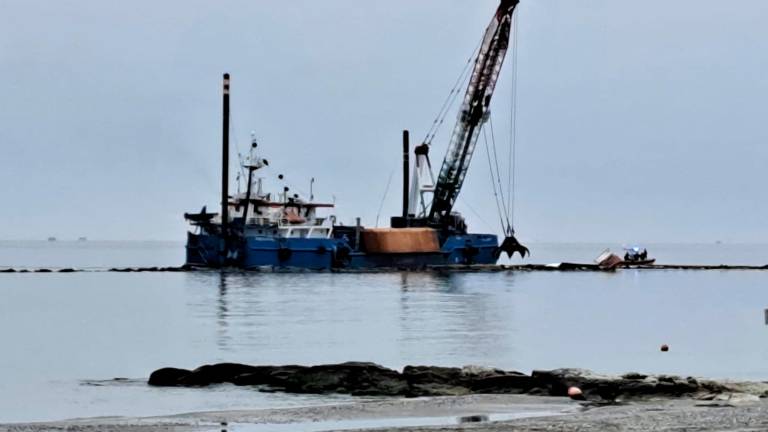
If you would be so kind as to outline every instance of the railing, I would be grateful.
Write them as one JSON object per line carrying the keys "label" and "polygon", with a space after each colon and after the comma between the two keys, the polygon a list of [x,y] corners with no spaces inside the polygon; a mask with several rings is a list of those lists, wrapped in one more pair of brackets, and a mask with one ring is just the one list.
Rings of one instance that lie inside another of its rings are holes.
{"label": "railing", "polygon": [[[296,225],[282,224],[277,227],[283,236],[289,238],[294,237],[294,233],[303,231],[307,234],[296,238],[330,238],[333,231],[333,227],[324,225],[319,226],[315,225]],[[321,237],[315,237],[312,235],[319,232],[323,234]]]}

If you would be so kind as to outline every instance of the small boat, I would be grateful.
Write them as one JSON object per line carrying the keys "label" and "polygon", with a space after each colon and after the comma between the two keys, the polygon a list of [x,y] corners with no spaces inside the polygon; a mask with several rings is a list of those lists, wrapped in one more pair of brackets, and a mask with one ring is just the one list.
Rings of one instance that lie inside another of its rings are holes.
{"label": "small boat", "polygon": [[625,252],[623,266],[630,266],[651,265],[655,263],[656,259],[654,258],[649,258],[647,250],[638,246],[634,246],[625,248]]}
{"label": "small boat", "polygon": [[650,265],[654,264],[656,260],[655,258],[651,258],[651,259],[632,261],[624,261],[622,265],[626,267],[631,266],[635,266]]}

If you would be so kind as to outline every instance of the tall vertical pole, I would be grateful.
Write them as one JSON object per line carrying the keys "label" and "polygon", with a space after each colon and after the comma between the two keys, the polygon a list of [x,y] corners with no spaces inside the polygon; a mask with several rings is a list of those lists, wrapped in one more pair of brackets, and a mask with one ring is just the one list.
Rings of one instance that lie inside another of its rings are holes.
{"label": "tall vertical pole", "polygon": [[224,239],[224,243],[225,251],[227,248],[228,226],[228,189],[229,167],[229,133],[230,99],[230,75],[226,72],[223,76],[223,111],[222,134],[222,175],[221,182],[221,226]]}
{"label": "tall vertical pole", "polygon": [[253,165],[248,165],[248,174],[247,181],[248,181],[246,189],[245,207],[243,213],[243,222],[242,226],[243,232],[243,237],[245,234],[245,229],[247,224],[247,220],[251,203],[252,176],[254,169]]}
{"label": "tall vertical pole", "polygon": [[360,244],[361,228],[362,230],[361,223],[361,218],[357,216],[356,220],[355,233],[355,244],[354,246],[356,250],[360,250],[361,249]]}
{"label": "tall vertical pole", "polygon": [[403,200],[402,217],[407,220],[408,215],[409,201],[409,170],[410,166],[409,161],[409,131],[404,129],[403,134]]}

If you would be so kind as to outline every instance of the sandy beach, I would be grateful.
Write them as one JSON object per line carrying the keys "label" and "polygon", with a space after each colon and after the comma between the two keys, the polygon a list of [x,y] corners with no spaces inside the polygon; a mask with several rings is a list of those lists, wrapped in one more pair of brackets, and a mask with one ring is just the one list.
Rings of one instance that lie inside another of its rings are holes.
{"label": "sandy beach", "polygon": [[603,406],[560,398],[513,395],[475,395],[471,396],[404,399],[367,399],[356,403],[284,409],[199,412],[157,417],[130,418],[124,417],[104,417],[41,423],[21,423],[0,425],[1,432],[82,431],[130,432],[135,431],[246,431],[250,432],[370,430],[393,431],[451,431],[455,430],[494,431],[574,431],[597,430],[622,431],[722,431],[755,431],[768,429],[768,403],[761,399],[739,396],[713,401],[700,401],[691,399],[655,400]]}

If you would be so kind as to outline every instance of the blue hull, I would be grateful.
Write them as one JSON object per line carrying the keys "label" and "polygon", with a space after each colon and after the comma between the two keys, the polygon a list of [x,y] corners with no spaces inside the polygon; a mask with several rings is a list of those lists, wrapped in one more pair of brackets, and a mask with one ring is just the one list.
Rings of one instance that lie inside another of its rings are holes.
{"label": "blue hull", "polygon": [[200,235],[188,233],[186,265],[205,267],[218,267],[232,265],[246,269],[268,268],[273,269],[305,269],[309,270],[389,268],[418,269],[431,266],[452,265],[493,264],[497,262],[496,254],[498,246],[498,239],[496,235],[486,234],[471,234],[451,236],[445,240],[440,252],[427,253],[373,254],[351,250],[346,240],[333,238],[288,238],[253,236],[247,238],[243,246],[228,252],[221,251],[224,243],[220,237],[213,235]]}
{"label": "blue hull", "polygon": [[316,270],[330,269],[333,264],[334,257],[338,247],[338,241],[333,239],[256,237],[251,237],[246,240],[245,256],[243,260],[243,267],[247,269],[262,267],[273,267],[296,268]]}

